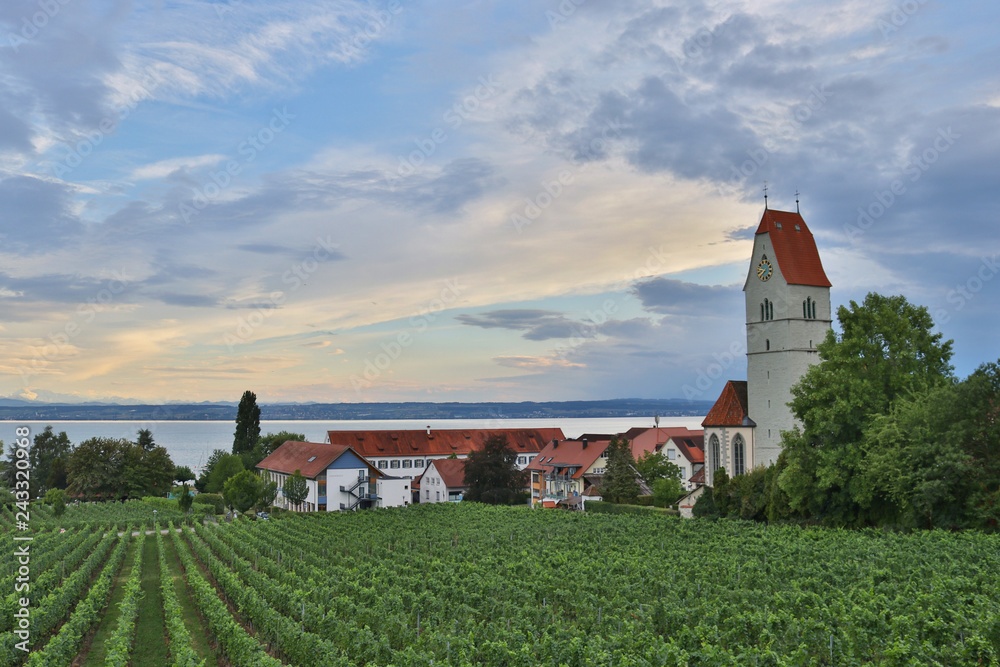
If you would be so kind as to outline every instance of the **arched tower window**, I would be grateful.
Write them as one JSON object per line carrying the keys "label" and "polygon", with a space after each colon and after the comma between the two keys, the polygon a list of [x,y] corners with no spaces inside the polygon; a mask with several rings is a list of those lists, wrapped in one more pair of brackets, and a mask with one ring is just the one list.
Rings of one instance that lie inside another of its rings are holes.
{"label": "arched tower window", "polygon": [[816,319],[816,302],[812,302],[810,298],[811,304],[810,306],[811,310],[811,319]]}
{"label": "arched tower window", "polygon": [[713,476],[713,483],[714,481],[714,472],[720,467],[720,449],[719,440],[716,434],[713,433],[710,439],[709,452],[709,471]]}
{"label": "arched tower window", "polygon": [[769,339],[766,339],[766,350],[770,351],[770,343]]}
{"label": "arched tower window", "polygon": [[807,302],[803,301],[802,305],[803,313],[803,318],[808,318],[808,313]]}
{"label": "arched tower window", "polygon": [[769,307],[768,319],[773,321],[774,317],[773,306],[773,302],[770,302],[768,307]]}
{"label": "arched tower window", "polygon": [[761,321],[763,321],[766,319],[765,316],[764,304],[762,302],[760,306],[761,312]]}
{"label": "arched tower window", "polygon": [[733,442],[733,474],[734,476],[743,474],[745,470],[745,443],[741,435],[737,434]]}

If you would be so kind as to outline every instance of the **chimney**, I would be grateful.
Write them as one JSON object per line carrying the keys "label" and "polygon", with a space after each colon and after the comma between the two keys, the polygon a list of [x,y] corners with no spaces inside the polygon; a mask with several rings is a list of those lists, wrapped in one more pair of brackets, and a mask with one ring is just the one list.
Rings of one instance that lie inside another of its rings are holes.
{"label": "chimney", "polygon": [[431,435],[431,428],[429,424],[426,428],[426,433],[429,438]]}
{"label": "chimney", "polygon": [[586,449],[588,445],[588,439],[586,438],[582,438],[582,449]]}

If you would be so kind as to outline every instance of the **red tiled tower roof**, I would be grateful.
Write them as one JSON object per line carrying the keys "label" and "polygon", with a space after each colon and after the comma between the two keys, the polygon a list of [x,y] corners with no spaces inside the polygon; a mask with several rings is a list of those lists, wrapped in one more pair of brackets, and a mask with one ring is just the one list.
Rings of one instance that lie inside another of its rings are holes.
{"label": "red tiled tower roof", "polygon": [[755,234],[768,233],[779,270],[787,283],[823,287],[830,287],[831,283],[825,274],[814,238],[800,214],[796,212],[789,212],[766,209]]}
{"label": "red tiled tower roof", "polygon": [[702,422],[702,427],[721,426],[751,426],[755,425],[748,415],[748,406],[747,381],[731,381],[727,382],[720,396]]}

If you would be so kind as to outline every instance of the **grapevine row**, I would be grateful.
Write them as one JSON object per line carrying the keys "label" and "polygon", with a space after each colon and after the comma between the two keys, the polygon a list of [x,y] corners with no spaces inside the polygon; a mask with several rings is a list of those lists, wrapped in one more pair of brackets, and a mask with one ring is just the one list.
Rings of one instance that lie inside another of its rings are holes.
{"label": "grapevine row", "polygon": [[108,559],[96,581],[91,585],[85,599],[77,605],[69,619],[46,645],[43,650],[31,654],[27,664],[31,667],[62,667],[71,664],[89,630],[101,617],[101,612],[107,604],[113,585],[114,580],[122,563],[129,544],[128,534],[117,540],[117,545]]}
{"label": "grapevine row", "polygon": [[136,553],[133,559],[130,577],[124,588],[124,596],[118,607],[119,615],[118,624],[113,633],[106,642],[107,651],[105,663],[107,667],[125,667],[129,664],[135,629],[135,623],[139,610],[139,604],[142,596],[141,585],[144,544],[146,537],[145,532],[140,530],[136,541]]}
{"label": "grapevine row", "polygon": [[170,642],[170,653],[173,667],[204,667],[204,661],[199,661],[196,653],[191,647],[191,639],[183,620],[181,607],[177,599],[172,577],[167,562],[163,538],[158,523],[155,529],[159,563],[160,579],[160,587],[163,600],[165,622]]}
{"label": "grapevine row", "polygon": [[184,568],[186,579],[194,595],[195,600],[212,633],[231,662],[246,667],[276,667],[282,665],[281,661],[275,659],[268,655],[262,646],[247,633],[233,618],[225,604],[219,599],[214,588],[200,573],[193,557],[170,521],[169,531]]}

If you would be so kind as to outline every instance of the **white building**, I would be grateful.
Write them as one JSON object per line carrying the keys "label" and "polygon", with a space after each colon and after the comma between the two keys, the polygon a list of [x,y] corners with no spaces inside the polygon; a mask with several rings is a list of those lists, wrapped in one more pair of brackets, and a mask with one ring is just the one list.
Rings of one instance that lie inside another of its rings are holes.
{"label": "white building", "polygon": [[[270,480],[278,482],[279,492],[274,504],[280,507],[301,511],[337,511],[409,505],[411,495],[409,479],[390,477],[384,474],[349,446],[292,441],[287,441],[257,465]],[[308,493],[301,506],[292,506],[283,493],[284,482],[297,470],[306,478]]]}
{"label": "white building", "polygon": [[443,459],[430,462],[420,478],[420,503],[426,503],[455,502],[460,501],[468,489],[464,479],[465,469],[465,459]]}
{"label": "white building", "polygon": [[746,382],[729,381],[703,423],[706,471],[705,482],[711,486],[714,470],[723,466],[731,476],[774,463],[780,452],[781,431],[790,429],[797,424],[788,405],[792,398],[791,389],[812,365],[819,361],[816,345],[824,339],[831,325],[830,282],[825,274],[813,236],[798,212],[765,209],[754,237],[754,245],[747,278],[744,286],[748,369]]}

